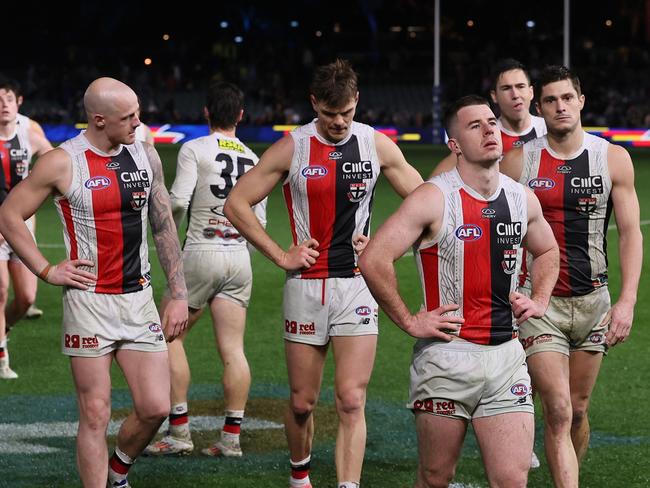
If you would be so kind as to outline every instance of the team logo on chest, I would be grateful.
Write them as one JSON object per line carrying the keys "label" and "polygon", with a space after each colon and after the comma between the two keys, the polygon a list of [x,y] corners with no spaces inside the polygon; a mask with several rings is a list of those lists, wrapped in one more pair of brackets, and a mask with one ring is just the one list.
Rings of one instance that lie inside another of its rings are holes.
{"label": "team logo on chest", "polygon": [[27,165],[24,161],[20,161],[15,164],[15,170],[17,175],[25,175],[27,172]]}
{"label": "team logo on chest", "polygon": [[139,191],[135,192],[132,192],[131,195],[132,198],[130,202],[133,210],[137,211],[141,210],[144,206],[147,200],[147,195],[146,191]]}
{"label": "team logo on chest", "polygon": [[598,175],[582,177],[575,176],[570,179],[570,183],[571,187],[570,192],[574,194],[584,195],[601,194],[603,193],[603,187],[602,176]]}
{"label": "team logo on chest", "polygon": [[497,244],[518,245],[521,243],[522,231],[522,226],[521,222],[516,222],[508,223],[500,222],[496,224],[496,229],[497,239],[496,237]]}
{"label": "team logo on chest", "polygon": [[507,274],[510,275],[514,274],[516,270],[517,256],[517,249],[504,249],[503,252],[503,259],[501,263],[503,271]]}
{"label": "team logo on chest", "polygon": [[24,162],[24,160],[28,159],[29,154],[27,148],[11,148],[9,152],[10,154],[10,158],[12,162]]}
{"label": "team logo on chest", "polygon": [[595,211],[597,207],[597,198],[593,197],[587,197],[578,199],[576,209],[578,213],[584,215],[588,215]]}
{"label": "team logo on chest", "polygon": [[352,202],[356,203],[361,201],[365,197],[367,193],[367,183],[350,183],[350,189],[348,193],[347,192],[348,199]]}

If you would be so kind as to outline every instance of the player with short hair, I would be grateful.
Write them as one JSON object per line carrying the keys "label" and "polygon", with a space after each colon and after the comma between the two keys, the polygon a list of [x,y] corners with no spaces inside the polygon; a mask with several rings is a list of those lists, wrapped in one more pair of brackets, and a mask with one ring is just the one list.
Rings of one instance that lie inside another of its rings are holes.
{"label": "player with short hair", "polygon": [[[578,77],[564,66],[548,66],[540,74],[537,108],[546,121],[548,133],[507,154],[501,164],[501,171],[531,188],[539,198],[545,218],[551,226],[560,248],[560,271],[547,312],[542,318],[532,318],[521,325],[520,338],[526,350],[529,369],[544,410],[546,455],[555,485],[577,487],[579,483],[579,464],[587,450],[590,434],[588,407],[603,357],[607,350],[628,338],[632,324],[642,261],[642,240],[639,205],[634,186],[634,169],[629,153],[622,147],[585,132],[582,127],[580,114],[585,102]],[[621,291],[617,302],[611,307],[608,286],[607,243],[606,236],[612,209],[616,213],[621,274]],[[522,292],[527,293],[529,285],[526,274]]]}
{"label": "player with short hair", "polygon": [[[53,148],[47,139],[40,125],[35,121],[17,112],[23,101],[19,83],[0,74],[0,188],[0,204],[5,199],[7,194],[28,174],[32,156],[40,156]],[[0,379],[14,379],[19,376],[10,368],[6,334],[15,323],[26,315],[35,302],[37,288],[37,278],[21,261],[1,235],[0,237]],[[10,303],[8,299],[10,278],[14,293],[14,298]],[[35,217],[31,216],[28,221],[32,234],[34,234]]]}
{"label": "player with short hair", "polygon": [[[357,268],[357,249],[363,246],[369,233],[372,201],[378,176],[381,171],[399,195],[405,197],[422,182],[420,174],[407,163],[398,147],[385,135],[353,120],[359,98],[356,73],[347,61],[337,60],[316,69],[310,88],[310,99],[317,118],[272,145],[262,156],[258,165],[241,177],[226,201],[225,214],[244,237],[272,261],[287,272],[283,303],[285,350],[291,393],[285,424],[291,463],[290,487],[310,487],[309,475],[313,434],[313,411],[319,396],[322,376],[328,345],[332,344],[335,363],[335,388],[336,408],[339,420],[335,455],[338,487],[353,488],[360,483],[366,439],[365,409],[366,391],[374,362],[378,329],[377,306]],[[286,252],[267,234],[254,215],[252,207],[266,197],[282,181],[294,244]]]}
{"label": "player with short hair", "polygon": [[[209,307],[218,350],[224,368],[222,377],[225,405],[225,421],[219,439],[202,453],[212,456],[238,457],[242,455],[240,443],[240,431],[251,382],[250,370],[244,351],[244,338],[246,315],[252,288],[252,273],[247,243],[222,213],[224,202],[238,179],[258,162],[256,154],[236,137],[236,127],[243,117],[243,94],[237,86],[226,82],[217,82],[209,86],[204,114],[208,121],[210,134],[184,143],[178,155],[176,177],[170,193],[175,223],[178,229],[190,207],[189,223],[183,247],[184,270],[188,289],[189,320],[188,331],[200,317],[205,307]],[[168,434],[148,447],[145,452],[152,455],[186,454],[194,449],[189,426],[188,397],[190,371],[184,347],[185,333],[169,345],[171,376],[171,406]],[[256,215],[261,225],[266,226],[266,199],[254,207]],[[169,299],[165,297],[162,306],[163,310]]]}
{"label": "player with short hair", "polygon": [[[558,271],[558,249],[548,223],[543,219],[539,203],[532,192],[499,172],[502,150],[497,121],[485,98],[467,95],[450,106],[445,125],[450,137],[448,146],[458,159],[456,168],[431,179],[408,196],[398,210],[383,224],[360,257],[360,267],[371,291],[388,316],[407,333],[417,338],[412,360],[409,407],[415,413],[419,456],[416,488],[447,486],[453,478],[467,428],[470,421],[476,435],[490,486],[526,486],[533,444],[534,422],[532,396],[523,348],[517,339],[517,325],[531,316],[542,317]],[[425,308],[412,315],[399,293],[394,264],[413,244],[424,293]],[[532,293],[529,297],[516,292],[521,253],[524,246],[532,256]]]}

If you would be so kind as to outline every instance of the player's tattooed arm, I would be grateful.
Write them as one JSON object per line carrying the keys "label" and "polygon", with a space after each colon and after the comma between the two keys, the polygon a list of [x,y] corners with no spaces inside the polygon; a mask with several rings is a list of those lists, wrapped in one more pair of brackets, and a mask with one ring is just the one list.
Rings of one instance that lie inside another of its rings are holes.
{"label": "player's tattooed arm", "polygon": [[165,186],[162,164],[159,155],[151,145],[143,145],[147,154],[153,173],[153,179],[149,204],[149,219],[158,256],[161,265],[167,277],[169,290],[173,299],[187,299],[187,291],[183,272],[181,251],[176,229],[172,216],[170,198]]}

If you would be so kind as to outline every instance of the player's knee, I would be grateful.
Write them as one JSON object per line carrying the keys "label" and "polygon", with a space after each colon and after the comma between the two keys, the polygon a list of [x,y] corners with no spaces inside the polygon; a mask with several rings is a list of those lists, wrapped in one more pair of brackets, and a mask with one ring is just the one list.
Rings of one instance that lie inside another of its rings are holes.
{"label": "player's knee", "polygon": [[362,412],[365,407],[365,398],[366,400],[365,390],[361,388],[354,388],[336,393],[336,406],[339,414],[356,414]]}
{"label": "player's knee", "polygon": [[96,430],[105,431],[110,420],[110,404],[102,399],[95,399],[93,400],[84,401],[80,409],[80,424],[92,430]]}
{"label": "player's knee", "polygon": [[135,410],[137,418],[142,422],[151,424],[161,422],[166,418],[169,413],[171,408],[171,404],[168,398],[166,399],[162,398],[156,401],[152,401],[136,406]]}
{"label": "player's knee", "polygon": [[291,411],[295,417],[307,417],[313,413],[316,403],[316,398],[312,398],[307,396],[292,394],[290,401],[290,407]]}
{"label": "player's knee", "polygon": [[587,417],[587,406],[574,406],[572,417],[572,426],[581,426]]}
{"label": "player's knee", "polygon": [[553,431],[565,430],[571,425],[572,417],[572,410],[570,402],[568,399],[557,399],[544,406],[544,412],[546,426]]}
{"label": "player's knee", "polygon": [[437,469],[431,467],[427,468],[420,466],[420,477],[426,488],[444,488],[448,487],[455,474],[455,468],[450,466],[441,467]]}
{"label": "player's knee", "polygon": [[20,309],[26,310],[35,303],[36,297],[36,290],[26,289],[14,289],[15,298],[15,302]]}

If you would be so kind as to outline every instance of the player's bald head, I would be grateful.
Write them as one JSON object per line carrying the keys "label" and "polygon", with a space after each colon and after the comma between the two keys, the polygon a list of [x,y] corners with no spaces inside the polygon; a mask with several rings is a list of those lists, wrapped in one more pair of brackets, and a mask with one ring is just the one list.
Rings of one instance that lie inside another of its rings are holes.
{"label": "player's bald head", "polygon": [[114,111],[119,103],[137,103],[137,96],[133,90],[127,85],[120,81],[109,77],[103,77],[95,80],[89,85],[84,95],[84,107],[89,119],[95,114],[108,114]]}

